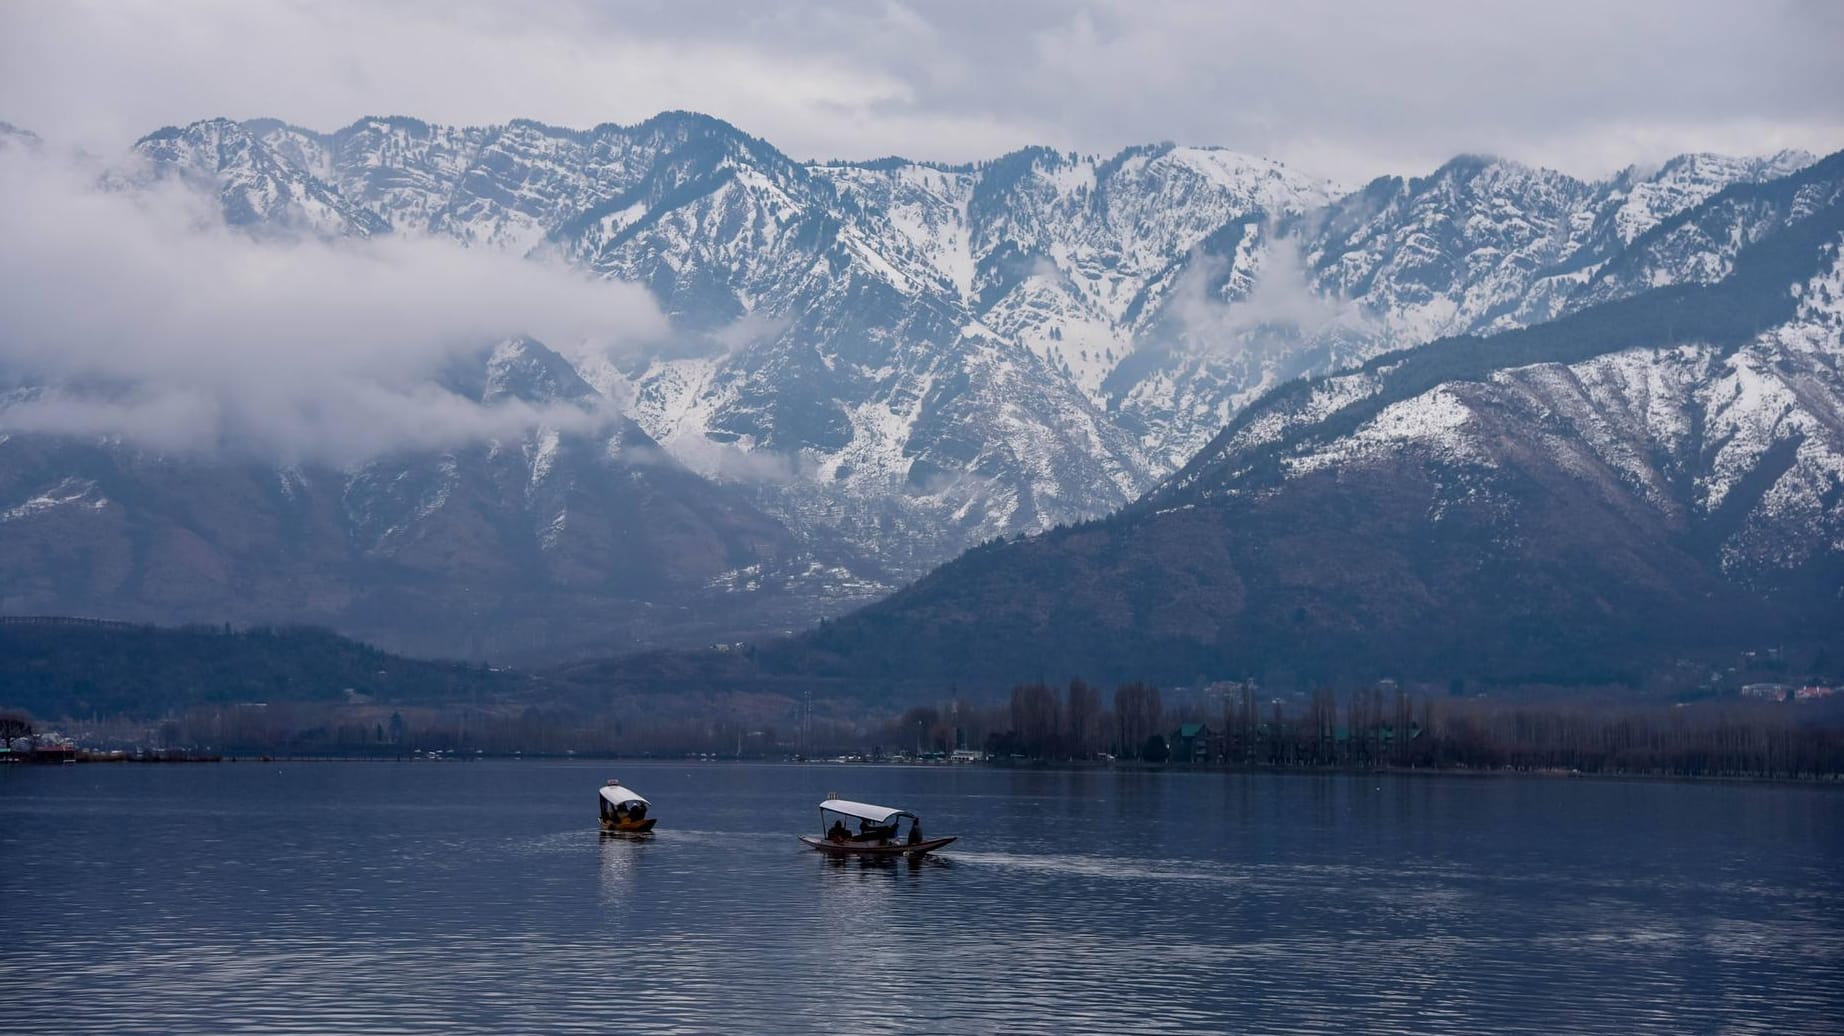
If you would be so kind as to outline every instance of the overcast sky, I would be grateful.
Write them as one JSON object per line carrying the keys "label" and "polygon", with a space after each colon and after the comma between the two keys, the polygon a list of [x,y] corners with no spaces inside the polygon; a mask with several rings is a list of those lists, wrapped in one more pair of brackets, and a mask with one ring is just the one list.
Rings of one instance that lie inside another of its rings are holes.
{"label": "overcast sky", "polygon": [[1545,0],[1541,2],[1224,2],[977,0],[782,0],[758,2],[548,0],[530,5],[463,0],[386,4],[356,0],[7,0],[0,4],[0,119],[107,154],[154,127],[215,115],[276,117],[324,130],[369,114],[410,114],[434,121],[476,123],[528,117],[566,126],[635,121],[675,107],[717,114],[799,158],[904,156],[953,161],[985,158],[1031,143],[1099,152],[1157,139],[1230,146],[1352,183],[1382,172],[1421,172],[1460,151],[1488,152],[1589,176],[1692,149],[1756,154],[1793,146],[1824,153],[1844,145],[1844,5],[1830,0]]}

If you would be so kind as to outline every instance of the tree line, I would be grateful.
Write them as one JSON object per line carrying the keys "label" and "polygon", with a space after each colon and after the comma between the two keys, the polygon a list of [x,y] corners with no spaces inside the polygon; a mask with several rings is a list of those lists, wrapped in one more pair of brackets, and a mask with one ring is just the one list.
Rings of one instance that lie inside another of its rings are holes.
{"label": "tree line", "polygon": [[[954,731],[997,758],[1036,762],[1081,762],[1110,758],[1151,763],[1175,762],[1237,768],[1456,769],[1559,771],[1605,774],[1808,778],[1844,776],[1844,718],[1838,705],[1808,707],[1718,697],[1694,702],[1530,701],[1417,694],[1382,685],[1343,692],[1322,686],[1300,700],[1263,699],[1252,682],[1226,687],[1215,704],[1167,708],[1157,687],[1137,682],[1116,686],[1106,708],[1100,689],[1076,679],[1061,690],[1041,682],[1015,685],[1007,702],[979,708],[956,702]],[[952,748],[942,707],[911,708],[884,736],[903,745],[902,730],[927,730],[927,748]]]}
{"label": "tree line", "polygon": [[[1844,700],[1801,705],[1718,696],[1681,704],[1663,700],[1486,698],[1370,686],[1275,699],[1248,682],[1169,696],[1150,683],[1128,681],[1109,690],[1078,679],[1060,687],[1041,682],[1017,684],[1002,700],[979,702],[957,697],[895,713],[851,699],[800,699],[769,693],[682,694],[609,698],[593,707],[499,703],[323,702],[197,703],[151,719],[122,714],[67,721],[63,731],[90,747],[153,747],[228,755],[401,756],[434,751],[494,755],[705,755],[724,758],[941,757],[962,748],[1021,763],[1181,765],[1247,769],[1381,769],[1574,771],[1597,774],[1817,778],[1844,777]],[[16,710],[0,716],[6,730],[31,731],[31,715]]]}

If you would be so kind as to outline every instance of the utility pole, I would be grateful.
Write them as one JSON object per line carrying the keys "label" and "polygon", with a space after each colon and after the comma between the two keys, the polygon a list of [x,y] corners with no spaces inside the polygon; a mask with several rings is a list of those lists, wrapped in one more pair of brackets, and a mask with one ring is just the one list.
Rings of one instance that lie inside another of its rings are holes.
{"label": "utility pole", "polygon": [[804,759],[811,755],[811,688],[803,689],[803,697],[802,712],[800,724],[800,755]]}

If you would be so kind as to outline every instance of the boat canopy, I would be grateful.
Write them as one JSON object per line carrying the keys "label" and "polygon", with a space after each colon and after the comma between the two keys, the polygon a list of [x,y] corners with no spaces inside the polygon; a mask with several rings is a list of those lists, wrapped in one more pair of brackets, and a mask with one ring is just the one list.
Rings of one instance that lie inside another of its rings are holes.
{"label": "boat canopy", "polygon": [[823,801],[820,806],[821,810],[837,813],[881,825],[897,817],[910,817],[914,820],[914,814],[900,809],[834,798]]}
{"label": "boat canopy", "polygon": [[634,802],[650,805],[648,800],[624,786],[616,784],[610,784],[600,789],[600,797],[611,805],[616,806]]}

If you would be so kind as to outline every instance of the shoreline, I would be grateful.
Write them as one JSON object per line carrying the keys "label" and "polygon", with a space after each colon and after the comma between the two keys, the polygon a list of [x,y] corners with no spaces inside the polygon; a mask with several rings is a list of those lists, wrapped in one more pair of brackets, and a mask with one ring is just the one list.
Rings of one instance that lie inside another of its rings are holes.
{"label": "shoreline", "polygon": [[81,764],[316,763],[377,763],[578,762],[637,763],[645,765],[696,764],[952,769],[966,767],[1044,773],[1088,773],[1105,772],[1184,775],[1269,775],[1284,776],[1521,778],[1671,783],[1777,784],[1820,787],[1844,787],[1844,773],[1797,776],[1747,774],[1615,772],[1544,768],[1288,766],[1241,766],[1221,764],[1153,764],[1119,760],[1111,762],[992,760],[974,763],[919,762],[894,760],[841,762],[828,759],[799,760],[788,758],[688,758],[663,756],[494,754],[439,756],[391,755],[246,755],[212,754],[134,757],[129,755],[79,754],[76,758],[54,762],[17,761],[7,765],[27,769],[42,769]]}

